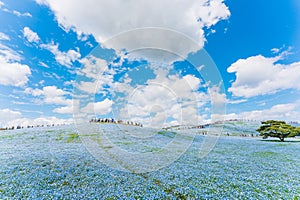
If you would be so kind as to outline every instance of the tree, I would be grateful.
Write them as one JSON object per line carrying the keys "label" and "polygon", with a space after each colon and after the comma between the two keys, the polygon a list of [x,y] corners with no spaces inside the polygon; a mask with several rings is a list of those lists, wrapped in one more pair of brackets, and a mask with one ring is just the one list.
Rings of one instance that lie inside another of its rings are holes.
{"label": "tree", "polygon": [[299,125],[296,129],[297,135],[295,136],[300,136],[300,127]]}
{"label": "tree", "polygon": [[288,124],[284,121],[268,120],[267,121],[263,121],[261,127],[256,130],[261,134],[259,135],[264,137],[262,138],[265,139],[269,137],[276,137],[278,138],[283,142],[285,138],[290,137],[294,137],[300,133],[300,129],[299,127],[297,128]]}

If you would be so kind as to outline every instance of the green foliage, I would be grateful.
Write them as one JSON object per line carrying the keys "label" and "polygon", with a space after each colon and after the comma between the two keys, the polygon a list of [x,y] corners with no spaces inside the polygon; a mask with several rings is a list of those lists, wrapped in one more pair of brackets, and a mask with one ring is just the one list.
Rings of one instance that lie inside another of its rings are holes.
{"label": "green foliage", "polygon": [[296,129],[297,135],[298,136],[300,136],[300,127],[299,125]]}
{"label": "green foliage", "polygon": [[297,128],[288,124],[284,121],[268,120],[267,121],[263,121],[261,127],[257,129],[257,130],[264,139],[268,138],[269,137],[275,137],[279,138],[283,143],[284,139],[285,138],[290,137],[294,137],[300,133],[300,129],[298,126]]}
{"label": "green foliage", "polygon": [[67,143],[74,142],[72,141],[77,141],[79,139],[79,135],[76,133],[70,133],[72,134],[68,134],[68,135]]}
{"label": "green foliage", "polygon": [[167,131],[160,131],[156,133],[170,138],[174,138],[176,135],[176,133],[175,132]]}

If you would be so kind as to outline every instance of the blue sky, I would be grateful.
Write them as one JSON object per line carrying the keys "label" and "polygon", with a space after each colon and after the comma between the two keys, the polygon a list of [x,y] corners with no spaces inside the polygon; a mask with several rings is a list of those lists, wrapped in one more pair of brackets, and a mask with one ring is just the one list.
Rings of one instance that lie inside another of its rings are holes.
{"label": "blue sky", "polygon": [[[145,1],[133,2],[125,2],[118,0],[111,2],[90,0],[86,2],[68,0],[57,2],[51,0],[13,1],[0,0],[0,68],[3,73],[0,74],[0,126],[63,123],[72,123],[75,115],[87,120],[92,117],[111,117],[138,121],[150,126],[165,126],[182,123],[207,123],[213,118],[262,120],[271,118],[291,121],[300,121],[299,83],[300,77],[300,3],[295,0],[269,2],[257,0],[251,1],[216,0],[206,1],[175,2],[170,0],[149,2]],[[199,61],[196,66],[186,63],[195,58]],[[184,45],[193,39],[194,44],[185,49]],[[220,78],[215,72],[215,67],[220,72]],[[215,63],[205,62],[205,58]],[[220,107],[220,112],[212,109]],[[147,45],[155,48],[147,49]],[[181,54],[173,56],[177,51]],[[226,111],[221,110],[226,105]],[[206,72],[215,73],[206,75]]]}

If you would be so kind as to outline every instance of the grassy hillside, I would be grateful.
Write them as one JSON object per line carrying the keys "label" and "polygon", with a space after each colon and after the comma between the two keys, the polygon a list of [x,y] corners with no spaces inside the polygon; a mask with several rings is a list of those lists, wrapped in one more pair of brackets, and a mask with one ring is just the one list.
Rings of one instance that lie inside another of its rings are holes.
{"label": "grassy hillside", "polygon": [[227,134],[235,136],[245,135],[246,136],[252,136],[250,135],[256,136],[260,134],[255,130],[260,126],[260,122],[258,121],[227,121],[225,122],[224,123],[223,134],[225,135]]}

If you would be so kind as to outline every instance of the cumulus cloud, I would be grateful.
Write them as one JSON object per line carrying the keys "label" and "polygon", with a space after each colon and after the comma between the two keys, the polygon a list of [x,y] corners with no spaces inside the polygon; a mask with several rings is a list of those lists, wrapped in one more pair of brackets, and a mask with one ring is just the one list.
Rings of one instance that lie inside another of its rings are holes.
{"label": "cumulus cloud", "polygon": [[[54,42],[50,42],[52,43],[44,44],[40,44],[40,47],[49,51],[54,55],[57,62],[62,65],[69,67],[71,67],[72,63],[79,59],[81,56],[77,48],[77,51],[71,49],[66,52],[63,52],[59,50],[59,44],[54,44]],[[31,43],[39,43],[41,40],[37,33],[33,31],[28,27],[24,27],[23,30],[23,34],[26,39]],[[42,66],[47,67],[49,67],[43,63],[42,62]]]}
{"label": "cumulus cloud", "polygon": [[58,44],[50,43],[48,44],[41,44],[40,46],[45,49],[49,50],[55,57],[56,61],[60,64],[69,67],[71,67],[72,63],[74,62],[81,57],[81,55],[78,51],[72,50],[68,50],[67,52],[63,52],[59,50],[59,46]]}
{"label": "cumulus cloud", "polygon": [[[191,74],[182,76],[171,73],[173,66],[165,67],[150,67],[144,70],[151,69],[156,78],[142,77],[146,80],[138,80],[138,86],[133,79],[133,75],[130,69],[120,69],[123,75],[121,79],[114,80],[114,75],[118,72],[117,69],[108,69],[106,61],[90,56],[79,61],[83,64],[83,68],[77,72],[78,77],[74,85],[78,94],[74,97],[79,100],[81,108],[79,114],[85,117],[100,113],[101,115],[108,114],[114,105],[119,111],[115,117],[140,122],[147,126],[151,126],[160,127],[172,124],[194,124],[203,123],[204,116],[199,117],[199,108],[208,103],[211,102],[215,107],[225,103],[226,99],[225,94],[221,94],[219,88],[215,87],[207,91],[202,91],[206,86],[201,79]],[[103,102],[89,102],[94,98],[91,96],[100,93],[104,96],[108,93],[113,98],[109,102],[107,99]],[[56,112],[64,112],[64,110],[70,110],[70,108],[65,107],[60,109],[56,109]]]}
{"label": "cumulus cloud", "polygon": [[15,62],[16,63],[8,63],[0,57],[0,72],[1,70],[0,79],[0,84],[5,85],[9,85],[19,87],[24,86],[28,81],[28,77],[31,73],[30,69],[27,65],[23,65]]}
{"label": "cumulus cloud", "polygon": [[2,32],[0,32],[0,40],[10,40],[10,37]]}
{"label": "cumulus cloud", "polygon": [[20,126],[27,127],[28,125],[31,126],[44,125],[44,126],[48,125],[52,125],[52,124],[56,125],[67,124],[71,124],[73,123],[73,119],[63,119],[52,116],[50,117],[41,117],[33,119],[25,118],[18,118],[14,120],[12,120],[6,123],[5,127]]}
{"label": "cumulus cloud", "polygon": [[27,88],[25,89],[25,93],[30,94],[33,96],[37,97],[38,96],[42,96],[43,98],[44,103],[49,104],[63,105],[67,105],[71,103],[71,100],[66,98],[67,92],[54,86],[46,86],[41,89],[37,89]]}
{"label": "cumulus cloud", "polygon": [[236,79],[232,84],[228,91],[233,93],[234,96],[244,97],[247,98],[256,96],[269,94],[273,94],[279,91],[287,89],[300,89],[300,75],[300,62],[297,62],[289,64],[281,64],[277,63],[282,59],[282,56],[271,57],[269,58],[259,55],[258,56],[254,56],[244,59],[240,59],[231,65],[227,70],[230,73],[235,73]]}
{"label": "cumulus cloud", "polygon": [[97,81],[81,81],[77,83],[74,86],[81,91],[85,93],[91,94],[95,94],[97,93],[96,91]]}
{"label": "cumulus cloud", "polygon": [[35,97],[39,97],[42,102],[46,104],[59,105],[63,106],[62,107],[58,107],[54,109],[53,108],[53,112],[63,114],[72,114],[73,112],[73,103],[72,99],[67,98],[67,96],[69,93],[63,90],[58,88],[55,86],[46,86],[41,89],[38,89],[26,88],[25,91],[26,94],[29,94]]}
{"label": "cumulus cloud", "polygon": [[81,65],[82,63],[82,68],[76,73],[79,75],[84,76],[88,78],[94,79],[98,79],[101,74],[107,69],[107,63],[105,60],[92,56],[88,56],[80,60]]}
{"label": "cumulus cloud", "polygon": [[66,99],[66,102],[64,106],[60,107],[54,109],[53,112],[63,114],[73,114],[79,111],[80,108],[79,107],[80,101],[77,99],[69,100],[71,99]]}
{"label": "cumulus cloud", "polygon": [[24,27],[23,32],[24,37],[30,42],[33,42],[37,43],[41,40],[40,39],[37,33],[33,31],[28,27]]}
{"label": "cumulus cloud", "polygon": [[54,109],[53,112],[61,114],[72,114],[74,112],[73,109],[73,105],[69,105],[67,106],[59,107]]}
{"label": "cumulus cloud", "polygon": [[99,76],[99,79],[95,79],[87,81],[83,81],[77,80],[77,81],[74,85],[74,87],[84,93],[91,94],[103,94],[107,93],[107,89],[109,88],[104,89],[105,86],[111,87],[116,83],[113,83],[113,75],[109,74],[104,74],[101,76]]}
{"label": "cumulus cloud", "polygon": [[299,101],[295,103],[277,104],[268,109],[257,110],[247,111],[249,112],[234,113],[230,113],[225,116],[225,119],[235,119],[264,120],[272,119],[277,120],[297,121],[300,117],[300,111],[299,113],[300,106]]}
{"label": "cumulus cloud", "polygon": [[0,45],[0,72],[1,70],[0,79],[0,84],[5,85],[7,85],[19,87],[23,86],[27,83],[29,79],[27,78],[31,75],[31,71],[28,65],[20,64],[19,61],[21,60],[21,56],[16,52],[8,47],[1,44]]}
{"label": "cumulus cloud", "polygon": [[111,112],[112,108],[113,101],[112,101],[108,99],[104,99],[103,101],[95,102],[91,102],[86,105],[86,106],[81,109],[82,112],[88,114],[96,114],[103,115],[107,114]]}
{"label": "cumulus cloud", "polygon": [[57,104],[62,105],[69,104],[69,101],[71,100],[67,100],[65,96],[67,93],[64,91],[60,89],[59,89],[55,86],[47,86],[43,88],[43,92],[45,103],[50,104]]}
{"label": "cumulus cloud", "polygon": [[25,127],[28,125],[34,125],[32,126],[41,125],[60,124],[69,124],[73,122],[73,120],[71,119],[61,119],[53,116],[47,117],[42,117],[31,119],[23,117],[21,112],[12,110],[5,108],[7,109],[0,109],[0,127],[4,127],[21,126]]}
{"label": "cumulus cloud", "polygon": [[162,127],[174,124],[195,124],[200,123],[200,121],[198,110],[201,106],[209,101],[209,95],[203,92],[198,91],[199,87],[201,87],[201,80],[193,75],[186,75],[182,77],[175,75],[169,74],[167,69],[160,69],[155,70],[156,77],[153,79],[148,79],[145,84],[134,88],[130,86],[130,81],[117,84],[117,89],[121,87],[118,91],[124,93],[126,97],[125,102],[127,103],[120,110],[120,114],[121,118],[128,119],[140,122],[147,126],[156,127]]}
{"label": "cumulus cloud", "polygon": [[225,93],[223,93],[221,92],[219,87],[215,86],[214,86],[210,88],[208,88],[208,89],[213,106],[219,106],[225,104],[228,100],[227,101]]}
{"label": "cumulus cloud", "polygon": [[[221,20],[226,19],[230,16],[230,12],[228,8],[222,0],[192,0],[188,1],[170,0],[158,1],[160,0],[149,1],[145,0],[135,1],[125,1],[119,0],[109,1],[101,0],[103,1],[91,0],[86,1],[74,0],[57,1],[53,0],[36,0],[37,3],[49,6],[54,13],[59,23],[67,29],[74,29],[79,35],[83,34],[92,34],[100,43],[105,44],[106,40],[118,34],[123,33],[129,30],[138,29],[149,27],[154,27],[177,31],[186,35],[196,41],[200,48],[204,47],[205,38],[204,29],[209,28],[217,23]],[[139,46],[146,42],[149,44],[160,44],[163,48],[177,50],[183,48],[182,45],[174,45],[179,43],[173,38],[169,38],[170,32],[160,32],[157,36],[146,31],[142,31],[137,34],[129,34],[125,40],[105,45],[118,50],[131,48],[133,46]],[[186,49],[186,51],[195,51],[199,49]]]}
{"label": "cumulus cloud", "polygon": [[23,115],[20,112],[11,110],[9,109],[1,109],[0,112],[0,127],[4,127],[5,126],[11,121],[21,117]]}
{"label": "cumulus cloud", "polygon": [[107,86],[109,87],[113,85],[115,72],[113,69],[109,69],[105,60],[92,56],[88,56],[78,61],[82,64],[82,68],[77,71],[76,74],[78,75],[77,78],[76,82],[74,85],[76,88],[85,93],[92,94],[100,93],[104,93],[104,87]]}

